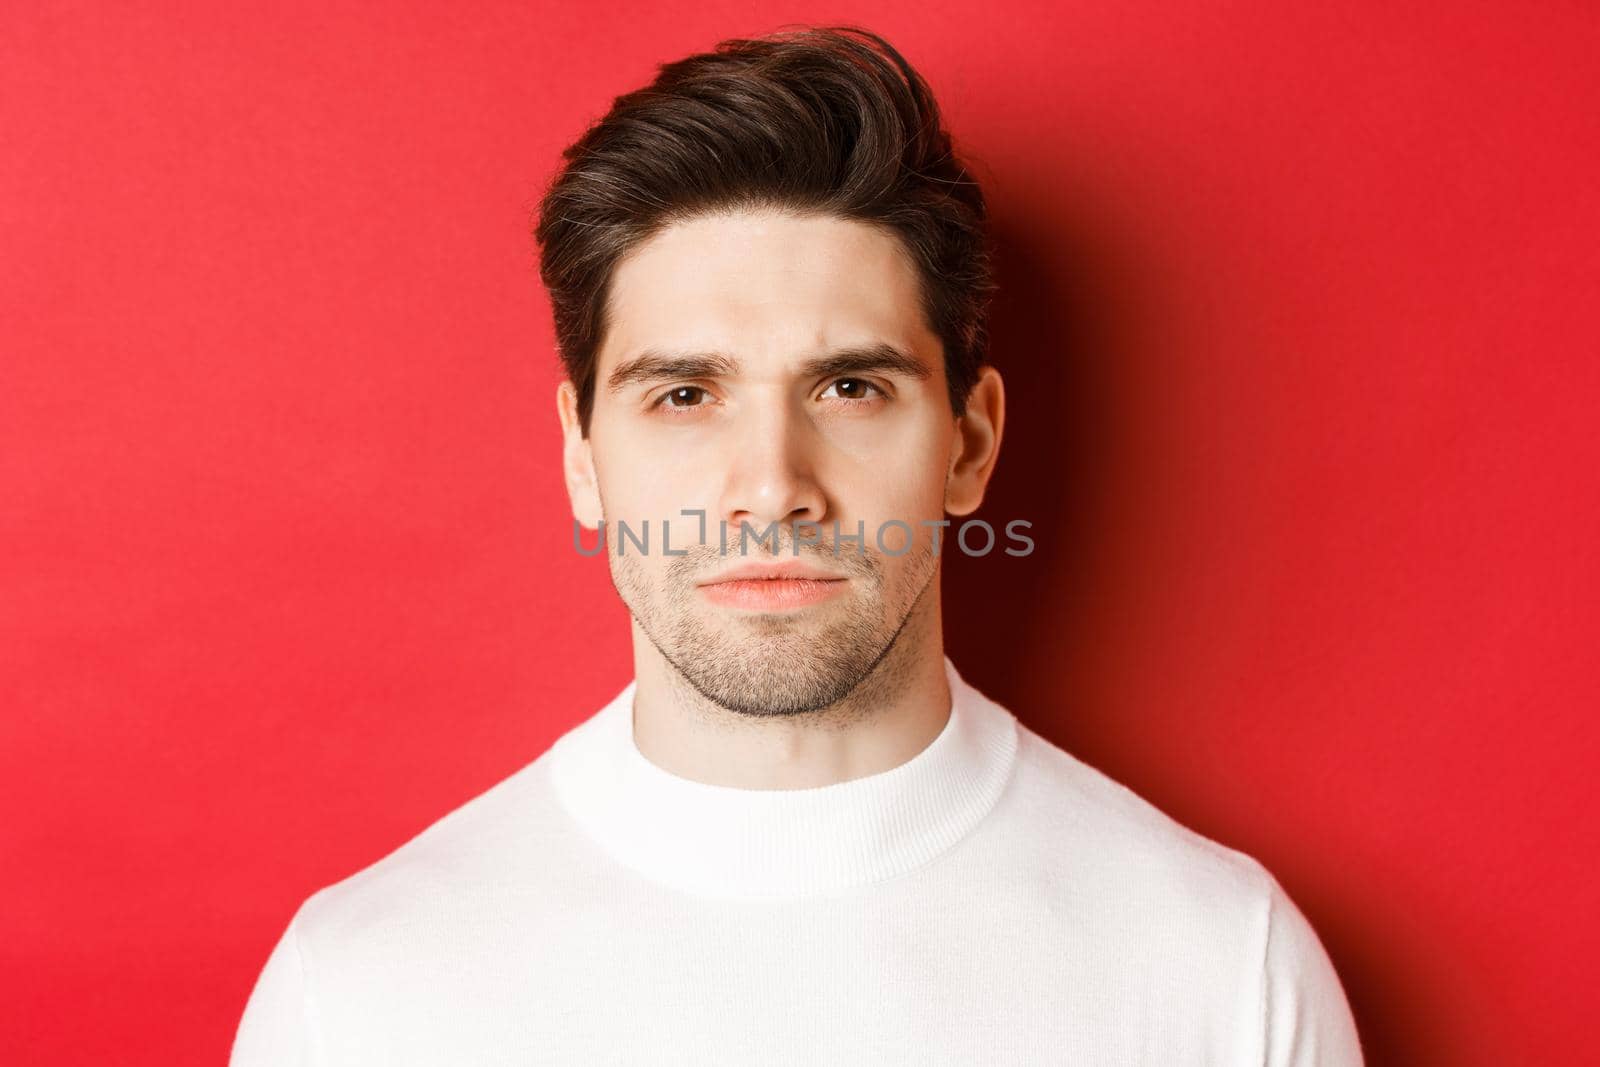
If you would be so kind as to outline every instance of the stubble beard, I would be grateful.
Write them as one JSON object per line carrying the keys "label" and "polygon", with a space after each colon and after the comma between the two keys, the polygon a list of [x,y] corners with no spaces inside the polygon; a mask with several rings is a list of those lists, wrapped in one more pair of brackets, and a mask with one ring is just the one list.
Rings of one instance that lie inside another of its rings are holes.
{"label": "stubble beard", "polygon": [[[722,623],[712,621],[695,581],[727,564],[721,554],[690,548],[687,555],[672,557],[656,587],[636,558],[611,556],[613,584],[643,632],[689,686],[707,700],[731,712],[754,717],[805,714],[844,703],[889,658],[913,610],[936,574],[931,546],[918,541],[901,570],[905,584],[895,591],[899,603],[885,603],[887,579],[882,561],[872,552],[807,550],[818,564],[849,573],[852,587],[847,603],[825,603],[818,608],[828,621],[815,624],[804,619],[809,612],[742,615]],[[750,553],[750,558],[792,558],[792,546],[772,557]]]}

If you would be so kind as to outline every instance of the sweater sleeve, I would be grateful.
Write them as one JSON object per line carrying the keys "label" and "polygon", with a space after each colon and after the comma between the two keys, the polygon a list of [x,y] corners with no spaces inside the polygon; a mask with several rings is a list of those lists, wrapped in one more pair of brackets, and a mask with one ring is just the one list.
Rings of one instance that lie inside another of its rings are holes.
{"label": "sweater sleeve", "polygon": [[1274,877],[1270,884],[1267,930],[1262,973],[1261,1004],[1263,1032],[1263,1067],[1363,1067],[1363,1057],[1352,1013],[1332,962],[1310,924]]}
{"label": "sweater sleeve", "polygon": [[311,1067],[314,1063],[309,993],[299,941],[297,913],[271,952],[248,999],[234,1038],[228,1067]]}

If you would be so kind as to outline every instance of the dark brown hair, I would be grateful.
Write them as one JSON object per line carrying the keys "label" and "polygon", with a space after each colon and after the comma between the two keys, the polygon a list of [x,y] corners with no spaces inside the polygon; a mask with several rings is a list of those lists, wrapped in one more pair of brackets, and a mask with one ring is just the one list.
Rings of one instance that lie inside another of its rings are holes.
{"label": "dark brown hair", "polygon": [[987,352],[987,303],[996,285],[982,190],[954,154],[933,95],[920,75],[881,37],[857,26],[786,29],[760,38],[724,40],[710,51],[661,65],[652,84],[615,98],[609,111],[563,153],[564,164],[541,201],[536,229],[542,281],[549,292],[563,366],[577,388],[579,424],[587,437],[594,400],[596,360],[608,323],[607,295],[614,266],[629,250],[674,222],[717,211],[768,207],[808,214],[826,214],[879,226],[899,238],[919,271],[925,320],[942,343],[952,411],[959,416]]}

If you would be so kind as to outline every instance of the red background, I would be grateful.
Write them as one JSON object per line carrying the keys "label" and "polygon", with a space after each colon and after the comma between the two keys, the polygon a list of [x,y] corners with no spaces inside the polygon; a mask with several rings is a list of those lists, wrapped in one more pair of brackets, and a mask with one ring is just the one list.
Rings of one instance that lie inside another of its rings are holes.
{"label": "red background", "polygon": [[1032,520],[1039,549],[1027,559],[947,557],[948,649],[965,674],[1047,736],[1206,834],[1261,858],[1311,918],[1342,974],[1373,1064],[1573,1063],[1593,1054],[1597,729],[1597,232],[1597,18],[1582,4],[1391,4],[915,3],[834,7],[693,2],[617,12],[578,2],[527,4],[10,5],[0,22],[0,763],[1,1059],[8,1063],[220,1064],[265,954],[305,895],[366,865],[534,757],[621,686],[631,669],[624,616],[601,562],[572,552],[553,401],[556,366],[528,217],[564,145],[659,62],[788,22],[857,21],[888,36],[930,79],[993,201],[1003,257],[993,356],[1007,378],[1011,416],[985,518]]}

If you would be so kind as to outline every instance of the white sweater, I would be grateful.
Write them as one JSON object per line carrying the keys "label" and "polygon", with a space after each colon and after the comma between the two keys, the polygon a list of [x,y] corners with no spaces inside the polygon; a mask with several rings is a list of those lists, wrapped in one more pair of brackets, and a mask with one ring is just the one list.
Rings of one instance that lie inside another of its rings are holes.
{"label": "white sweater", "polygon": [[963,680],[946,657],[953,704],[939,737],[909,761],[881,773],[814,789],[746,790],[678,778],[644,758],[632,739],[633,682],[533,761],[372,865],[306,898],[266,962],[237,1029],[231,1067],[526,1067],[537,1064],[911,1064],[1230,1065],[1354,1067],[1362,1062],[1355,1027],[1337,976],[1311,927],[1272,876],[1253,858],[1200,836],[1035,733]]}

